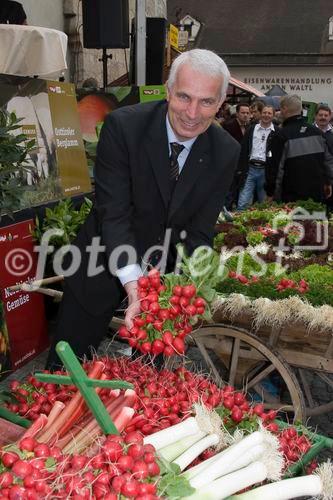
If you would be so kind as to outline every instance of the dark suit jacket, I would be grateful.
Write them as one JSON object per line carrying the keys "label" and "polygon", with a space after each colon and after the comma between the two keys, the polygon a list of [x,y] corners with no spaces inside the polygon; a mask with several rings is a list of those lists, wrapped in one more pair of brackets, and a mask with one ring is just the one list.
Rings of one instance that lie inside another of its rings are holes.
{"label": "dark suit jacket", "polygon": [[227,122],[223,125],[223,128],[236,140],[241,144],[243,140],[244,135],[237,119],[233,118]]}
{"label": "dark suit jacket", "polygon": [[[215,223],[230,185],[238,158],[239,146],[220,126],[213,125],[195,141],[171,196],[169,153],[166,126],[167,104],[163,101],[120,108],[108,116],[103,127],[97,150],[97,160],[95,168],[96,201],[91,213],[79,234],[76,242],[81,250],[96,236],[101,236],[101,243],[106,246],[106,252],[100,255],[98,263],[107,267],[107,261],[114,250],[121,245],[129,245],[136,249],[139,263],[145,252],[154,245],[163,244],[165,228],[172,228],[171,243],[172,248],[181,240],[190,254],[198,245],[212,245]],[[86,272],[89,255],[84,252],[80,269],[67,282],[83,306],[94,314],[100,314],[111,305],[117,305],[121,288],[119,280],[106,270],[97,276],[86,278]],[[119,269],[129,263],[124,254],[118,260]],[[180,233],[186,230],[186,238],[182,240]]]}

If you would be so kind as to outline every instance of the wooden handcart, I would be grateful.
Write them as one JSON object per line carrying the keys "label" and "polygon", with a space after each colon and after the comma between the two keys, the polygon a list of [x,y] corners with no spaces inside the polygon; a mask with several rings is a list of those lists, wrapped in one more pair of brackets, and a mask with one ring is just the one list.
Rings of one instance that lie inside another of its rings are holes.
{"label": "wooden handcart", "polygon": [[[255,318],[246,307],[241,314],[231,319],[223,307],[216,310],[213,319],[214,323],[202,326],[193,336],[194,340],[217,383],[221,384],[226,382],[238,388],[242,388],[255,399],[262,400],[266,409],[274,409],[287,414],[289,419],[305,422],[309,417],[327,413],[333,410],[333,398],[329,396],[333,391],[333,338],[331,329],[322,331],[310,330],[300,321],[289,322],[280,326],[267,325],[256,327]],[[320,390],[328,396],[328,400],[319,404],[313,394],[313,387],[317,394]]]}
{"label": "wooden handcart", "polygon": [[[230,316],[224,307],[218,307],[214,314],[212,323],[203,325],[194,332],[189,342],[199,349],[205,364],[202,369],[211,373],[217,384],[221,386],[226,383],[245,390],[255,400],[263,402],[266,409],[274,409],[287,415],[290,421],[295,420],[305,422],[307,418],[329,412],[333,410],[333,398],[328,398],[327,402],[318,404],[312,393],[312,388],[321,386],[328,395],[333,393],[333,327],[322,331],[307,328],[302,322],[289,320],[277,327],[268,324],[258,327],[249,308],[243,307],[241,314]],[[34,286],[25,283],[12,288],[12,290],[20,288],[26,291],[37,291],[61,299],[62,292],[56,291],[44,286],[62,280],[59,276],[40,281]],[[111,326],[117,329],[122,322],[121,318],[113,318]]]}

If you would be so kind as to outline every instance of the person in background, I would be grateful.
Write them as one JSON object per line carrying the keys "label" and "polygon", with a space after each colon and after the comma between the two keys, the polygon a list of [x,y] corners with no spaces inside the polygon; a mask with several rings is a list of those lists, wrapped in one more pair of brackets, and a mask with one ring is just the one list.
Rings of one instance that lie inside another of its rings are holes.
{"label": "person in background", "polygon": [[250,109],[248,104],[244,103],[239,103],[236,107],[236,116],[230,120],[223,124],[223,128],[235,139],[240,143],[242,142],[246,129],[249,124],[250,116]]}
{"label": "person in background", "polygon": [[[148,263],[153,266],[161,265],[167,256],[166,271],[174,271],[177,254],[177,244],[182,242],[188,255],[201,245],[212,247],[215,224],[233,177],[240,150],[238,143],[218,125],[213,123],[216,114],[226,96],[230,74],[223,60],[212,51],[196,49],[181,53],[172,63],[167,84],[167,101],[158,101],[119,108],[108,115],[102,128],[97,149],[97,158],[94,171],[95,183],[95,202],[74,243],[80,252],[80,268],[65,278],[64,293],[60,308],[57,331],[50,350],[47,367],[53,369],[61,364],[55,350],[56,343],[61,340],[67,341],[77,356],[91,355],[91,348],[96,349],[107,332],[110,320],[124,297],[129,298],[124,323],[131,329],[134,319],[140,312],[138,281]],[[91,262],[90,252],[97,239],[103,247],[98,253],[98,260]],[[90,271],[92,264],[97,272]]]}
{"label": "person in background", "polygon": [[251,124],[255,123],[254,124],[258,123],[261,118],[261,114],[264,107],[264,103],[263,102],[259,100],[256,100],[251,104],[250,109],[250,122]]}
{"label": "person in background", "polygon": [[21,3],[11,0],[0,0],[0,24],[8,24],[27,25],[27,17],[23,7]]}
{"label": "person in background", "polygon": [[265,181],[265,176],[266,158],[270,153],[267,146],[269,135],[276,129],[272,123],[274,116],[274,110],[272,106],[264,106],[261,113],[259,123],[253,123],[247,130],[242,143],[238,172],[241,187],[238,200],[237,210],[242,211],[252,204],[255,193],[259,204],[265,200],[266,194],[264,187]]}
{"label": "person in background", "polygon": [[231,114],[230,105],[228,102],[224,102],[220,108],[216,116],[216,118],[219,124],[222,125],[231,119]]}
{"label": "person in background", "polygon": [[280,99],[280,114],[282,121],[282,126],[271,135],[270,146],[271,155],[267,160],[267,165],[265,170],[266,180],[265,188],[268,196],[277,201],[290,202],[312,198],[315,201],[322,202],[331,196],[333,179],[333,157],[329,152],[326,141],[321,131],[318,127],[308,124],[306,118],[302,116],[302,102],[300,97],[296,95],[286,95]]}
{"label": "person in background", "polygon": [[330,108],[327,104],[319,104],[316,109],[314,125],[320,129],[325,136],[330,153],[333,154],[333,127],[330,122],[332,118],[332,112]]}

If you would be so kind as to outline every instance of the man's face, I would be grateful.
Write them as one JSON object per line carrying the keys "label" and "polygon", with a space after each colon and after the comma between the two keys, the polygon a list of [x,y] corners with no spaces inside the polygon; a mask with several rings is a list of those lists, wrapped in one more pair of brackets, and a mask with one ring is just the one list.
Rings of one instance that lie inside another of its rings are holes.
{"label": "man's face", "polygon": [[331,114],[329,111],[325,110],[319,110],[315,116],[315,121],[318,127],[324,130],[326,129],[329,123],[331,118]]}
{"label": "man's face", "polygon": [[269,127],[272,122],[274,116],[274,112],[272,108],[270,107],[264,107],[261,114],[261,120],[260,118],[261,124],[265,127]]}
{"label": "man's face", "polygon": [[279,114],[281,122],[284,122],[288,117],[288,111],[287,107],[283,106],[281,106],[280,109],[280,114]]}
{"label": "man's face", "polygon": [[248,124],[250,117],[250,111],[248,106],[240,106],[239,110],[236,114],[236,116],[241,125],[243,125],[243,126]]}
{"label": "man's face", "polygon": [[193,70],[189,65],[185,64],[179,68],[176,80],[172,88],[167,90],[168,110],[168,114],[169,120],[175,134],[180,141],[191,139],[206,131],[212,122],[223,100],[220,93],[222,83],[222,79],[218,77],[211,77]]}
{"label": "man's face", "polygon": [[261,114],[257,106],[252,106],[250,112],[251,118],[256,121],[260,120]]}

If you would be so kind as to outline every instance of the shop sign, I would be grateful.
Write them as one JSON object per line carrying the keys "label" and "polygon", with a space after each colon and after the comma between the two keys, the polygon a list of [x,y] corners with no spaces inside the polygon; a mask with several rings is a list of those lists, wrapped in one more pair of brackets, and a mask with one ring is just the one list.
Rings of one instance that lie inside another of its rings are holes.
{"label": "shop sign", "polygon": [[169,30],[169,34],[170,46],[176,49],[178,49],[178,37],[179,31],[177,27],[171,24],[170,25]]}
{"label": "shop sign", "polygon": [[[15,370],[29,361],[45,349],[48,345],[47,328],[44,306],[44,296],[36,292],[12,291],[10,287],[35,279],[37,268],[37,254],[34,250],[34,242],[31,232],[35,224],[32,219],[0,228],[0,260],[2,264],[0,272],[0,276],[2,322],[3,333],[7,339],[6,352],[1,352],[2,355],[6,354],[10,361],[6,369]],[[4,363],[2,367],[1,373],[4,369]]]}

